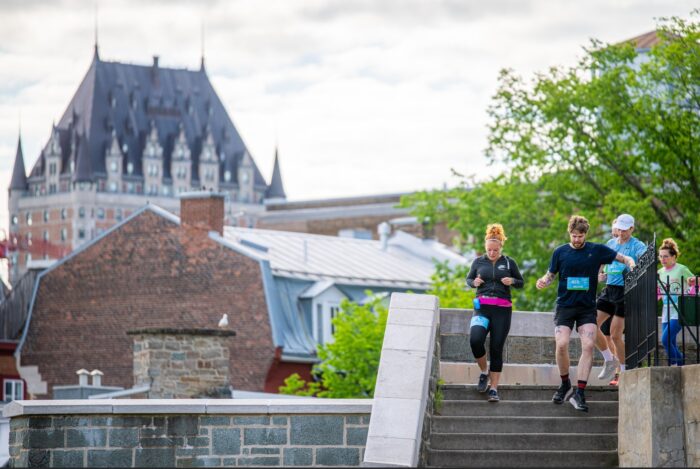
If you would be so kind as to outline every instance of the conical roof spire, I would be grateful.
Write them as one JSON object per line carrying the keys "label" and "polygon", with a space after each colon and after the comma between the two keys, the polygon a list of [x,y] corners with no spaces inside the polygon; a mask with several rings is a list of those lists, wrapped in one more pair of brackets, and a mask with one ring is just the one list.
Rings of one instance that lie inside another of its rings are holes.
{"label": "conical roof spire", "polygon": [[12,190],[27,190],[28,186],[25,169],[21,140],[21,135],[18,139],[18,144],[11,182],[9,189]]}
{"label": "conical roof spire", "polygon": [[286,195],[284,189],[282,179],[281,172],[279,164],[278,151],[276,147],[275,152],[275,159],[274,163],[273,172],[270,184],[266,191],[265,197],[268,199],[286,199]]}

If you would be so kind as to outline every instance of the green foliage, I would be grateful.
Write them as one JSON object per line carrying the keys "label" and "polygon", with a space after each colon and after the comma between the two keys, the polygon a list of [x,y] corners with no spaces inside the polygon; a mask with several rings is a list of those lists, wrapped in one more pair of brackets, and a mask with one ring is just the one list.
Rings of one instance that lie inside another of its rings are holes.
{"label": "green foliage", "polygon": [[437,382],[437,386],[434,397],[433,406],[433,413],[439,415],[442,409],[444,400],[444,392],[441,386],[444,386],[445,382],[441,377]]}
{"label": "green foliage", "polygon": [[[460,186],[450,190],[418,193],[402,199],[402,206],[411,208],[413,214],[432,223],[442,222],[459,233],[458,247],[483,252],[484,229],[488,223],[502,222],[509,238],[503,252],[517,260],[525,279],[525,289],[512,291],[519,310],[552,310],[555,294],[554,288],[536,291],[535,280],[546,271],[553,247],[568,242],[567,219],[574,213],[586,216],[592,224],[589,240],[603,242],[609,238],[609,223],[618,213],[629,212],[637,219],[635,236],[649,242],[655,232],[659,238],[671,236],[678,241],[684,254],[682,262],[692,266],[700,264],[700,231],[696,227],[700,214],[700,42],[700,24],[673,18],[663,21],[658,30],[662,42],[650,50],[641,61],[631,44],[611,45],[594,42],[577,65],[570,68],[552,68],[527,82],[510,70],[501,72],[499,88],[488,111],[491,118],[488,155],[491,162],[506,165],[505,173],[485,182],[464,178]],[[461,302],[455,290],[435,288],[439,295],[444,294]]]}
{"label": "green foliage", "polygon": [[[381,304],[381,298],[376,297],[363,305],[345,300],[340,304],[341,312],[333,319],[334,333],[334,342],[318,346],[318,354],[321,362],[315,366],[313,373],[321,378],[319,382],[305,382],[296,373],[285,380],[285,385],[280,388],[280,393],[333,398],[367,398],[373,396],[386,324],[388,309]],[[372,292],[367,292],[369,298]]]}
{"label": "green foliage", "polygon": [[447,261],[444,262],[436,262],[435,266],[436,270],[431,276],[431,286],[425,293],[439,297],[441,308],[457,308],[470,309],[474,298],[475,290],[466,288],[466,277],[469,271],[469,265],[458,265],[453,269],[449,266]]}

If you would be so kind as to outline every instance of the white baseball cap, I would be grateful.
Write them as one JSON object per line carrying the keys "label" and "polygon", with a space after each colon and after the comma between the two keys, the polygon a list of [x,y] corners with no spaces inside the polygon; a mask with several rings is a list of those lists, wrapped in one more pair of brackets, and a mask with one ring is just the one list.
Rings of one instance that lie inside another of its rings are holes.
{"label": "white baseball cap", "polygon": [[623,230],[627,230],[634,226],[635,222],[634,217],[628,214],[620,214],[617,218],[614,224],[613,223],[613,228]]}

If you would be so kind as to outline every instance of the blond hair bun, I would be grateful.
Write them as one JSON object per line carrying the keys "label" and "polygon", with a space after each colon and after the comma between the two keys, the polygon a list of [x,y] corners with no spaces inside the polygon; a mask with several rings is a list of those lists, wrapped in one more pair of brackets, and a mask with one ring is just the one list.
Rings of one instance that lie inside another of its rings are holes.
{"label": "blond hair bun", "polygon": [[671,238],[667,238],[662,241],[661,248],[660,246],[659,250],[668,250],[671,255],[676,257],[680,255],[680,251],[679,251],[677,243]]}
{"label": "blond hair bun", "polygon": [[502,225],[497,223],[489,224],[486,229],[486,233],[485,238],[486,241],[491,240],[498,240],[503,244],[507,240],[504,229]]}

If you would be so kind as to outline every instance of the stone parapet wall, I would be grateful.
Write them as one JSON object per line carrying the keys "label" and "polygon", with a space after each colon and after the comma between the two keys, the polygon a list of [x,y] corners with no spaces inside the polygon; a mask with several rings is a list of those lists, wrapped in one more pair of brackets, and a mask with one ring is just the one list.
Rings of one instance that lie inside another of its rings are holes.
{"label": "stone parapet wall", "polygon": [[619,467],[697,467],[700,463],[700,449],[698,445],[700,430],[700,364],[681,367],[661,367],[639,368],[622,373],[620,380],[618,434]]}
{"label": "stone parapet wall", "polygon": [[128,332],[134,340],[133,350],[134,382],[135,386],[150,385],[148,397],[158,399],[183,398],[215,396],[230,386],[229,362],[230,358],[230,346],[228,342],[231,336],[235,335],[233,331],[212,330],[146,329]]}
{"label": "stone parapet wall", "polygon": [[178,403],[160,403],[155,409],[164,413],[119,414],[106,412],[91,415],[71,413],[68,407],[64,406],[65,413],[31,415],[35,409],[28,410],[29,415],[16,415],[11,419],[10,450],[12,467],[204,467],[255,466],[358,466],[363,459],[372,401],[347,400],[355,404],[343,406],[342,400],[334,400],[330,405],[300,398],[277,406],[278,412],[256,413],[275,406],[275,401],[253,400],[228,401],[219,410],[239,408],[238,413],[178,414]]}

